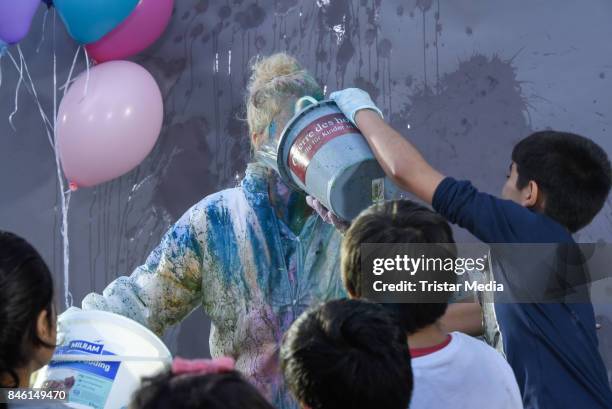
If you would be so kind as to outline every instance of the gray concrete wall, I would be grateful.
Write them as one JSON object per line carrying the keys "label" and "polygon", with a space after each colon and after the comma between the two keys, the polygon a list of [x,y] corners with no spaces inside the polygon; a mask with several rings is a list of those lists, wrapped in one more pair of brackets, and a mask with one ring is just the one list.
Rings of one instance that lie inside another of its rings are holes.
{"label": "gray concrete wall", "polygon": [[[531,131],[550,127],[584,133],[612,153],[612,24],[612,5],[609,1],[529,0],[506,1],[474,0],[278,0],[274,1],[212,0],[177,0],[172,22],[162,39],[153,47],[134,59],[152,73],[163,91],[165,106],[164,130],[154,151],[138,169],[115,181],[73,194],[70,213],[71,259],[71,289],[77,304],[89,290],[99,291],[118,274],[126,274],[144,260],[168,226],[190,206],[208,193],[234,184],[250,156],[242,106],[249,59],[284,49],[296,55],[317,77],[329,92],[349,85],[368,89],[391,122],[418,145],[433,163],[448,174],[470,179],[483,190],[498,194],[503,183],[513,144]],[[58,274],[61,270],[60,218],[53,154],[47,142],[35,104],[23,88],[13,131],[8,124],[17,80],[16,72],[6,57],[2,61],[3,82],[0,91],[0,228],[16,231],[32,240]],[[43,16],[42,6],[22,49],[44,106],[50,111],[52,104],[52,15],[48,16],[45,38],[38,52]],[[186,356],[207,354],[208,322],[199,310],[168,338],[174,350]],[[612,240],[612,211],[609,202],[593,224],[578,234],[579,241]],[[64,82],[76,48],[58,21],[55,40],[60,82]],[[602,351],[612,368],[612,306],[598,305]],[[457,232],[459,240],[473,240],[466,232]]]}

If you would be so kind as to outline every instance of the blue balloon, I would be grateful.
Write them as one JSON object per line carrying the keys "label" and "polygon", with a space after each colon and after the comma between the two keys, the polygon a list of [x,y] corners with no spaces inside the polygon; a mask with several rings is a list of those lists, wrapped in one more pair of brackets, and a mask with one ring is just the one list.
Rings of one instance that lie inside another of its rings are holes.
{"label": "blue balloon", "polygon": [[53,0],[53,4],[64,23],[70,35],[77,41],[82,44],[86,44],[94,42],[100,39],[112,30],[127,18],[135,8],[140,0]]}
{"label": "blue balloon", "polygon": [[5,53],[8,46],[7,43],[6,43],[0,39],[0,57],[2,57]]}

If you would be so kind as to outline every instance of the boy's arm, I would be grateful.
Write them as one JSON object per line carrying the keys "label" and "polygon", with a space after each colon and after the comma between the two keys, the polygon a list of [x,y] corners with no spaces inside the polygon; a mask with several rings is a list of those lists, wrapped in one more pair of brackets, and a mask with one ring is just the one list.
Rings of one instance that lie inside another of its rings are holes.
{"label": "boy's arm", "polygon": [[484,333],[483,324],[482,308],[478,302],[459,302],[450,304],[440,321],[445,331],[449,332],[458,331],[473,336],[480,336]]}
{"label": "boy's arm", "polygon": [[379,110],[374,104],[366,92],[358,89],[353,88],[333,93],[329,96],[359,129],[366,139],[383,169],[396,185],[405,190],[409,191],[427,203],[431,204],[437,187],[445,177],[427,162],[416,148],[396,131],[384,122]]}
{"label": "boy's arm", "polygon": [[515,203],[480,192],[468,182],[455,180],[449,177],[445,177],[428,163],[414,146],[383,121],[381,112],[372,101],[367,93],[359,89],[352,88],[332,93],[330,97],[350,120],[356,124],[368,142],[387,175],[400,187],[414,194],[424,201],[432,205],[435,210],[453,223],[465,228],[482,241],[490,243],[517,242],[539,242],[534,226],[537,222],[535,213]]}
{"label": "boy's arm", "polygon": [[396,131],[384,122],[382,118],[372,110],[359,110],[355,116],[356,124],[368,142],[384,171],[392,180],[399,187],[412,193],[430,205],[437,187],[445,177],[427,162],[416,148]]}

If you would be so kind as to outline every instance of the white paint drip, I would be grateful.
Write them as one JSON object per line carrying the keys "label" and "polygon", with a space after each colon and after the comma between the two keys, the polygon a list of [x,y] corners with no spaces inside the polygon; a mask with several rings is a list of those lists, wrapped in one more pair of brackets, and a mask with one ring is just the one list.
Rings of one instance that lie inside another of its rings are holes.
{"label": "white paint drip", "polygon": [[336,34],[337,40],[337,44],[339,45],[341,44],[346,33],[346,15],[343,15],[343,20],[341,24],[336,25],[332,27],[333,32]]}
{"label": "white paint drip", "polygon": [[232,52],[230,49],[228,52],[228,76],[231,76],[231,70],[232,56]]}

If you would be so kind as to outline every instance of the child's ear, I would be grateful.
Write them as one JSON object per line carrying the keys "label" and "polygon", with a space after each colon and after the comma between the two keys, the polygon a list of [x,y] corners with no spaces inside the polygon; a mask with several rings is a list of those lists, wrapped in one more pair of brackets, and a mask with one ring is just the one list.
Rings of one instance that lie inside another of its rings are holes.
{"label": "child's ear", "polygon": [[352,289],[347,289],[347,294],[349,299],[358,299],[358,297],[357,297]]}
{"label": "child's ear", "polygon": [[38,337],[44,342],[52,345],[56,344],[55,333],[53,326],[53,318],[48,311],[44,308],[39,314],[37,318],[37,324],[36,328]]}
{"label": "child's ear", "polygon": [[542,203],[543,199],[541,191],[538,185],[535,181],[532,180],[528,182],[528,185],[523,190],[524,194],[523,195],[523,206],[529,208],[533,208]]}

